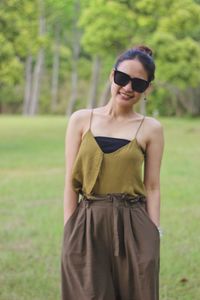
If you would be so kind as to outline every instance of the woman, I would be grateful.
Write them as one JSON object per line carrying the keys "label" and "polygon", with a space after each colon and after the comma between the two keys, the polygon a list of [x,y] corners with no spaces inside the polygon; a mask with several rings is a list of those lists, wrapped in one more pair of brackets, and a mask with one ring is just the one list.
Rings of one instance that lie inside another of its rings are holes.
{"label": "woman", "polygon": [[[115,66],[110,75],[111,87],[111,97],[108,103],[104,106],[92,109],[82,109],[73,113],[69,120],[66,137],[66,173],[64,197],[64,230],[61,260],[62,294],[62,300],[159,300],[160,233],[159,229],[160,217],[160,169],[164,145],[163,128],[159,121],[154,118],[141,115],[135,111],[135,104],[148,94],[154,77],[155,66],[150,48],[143,46],[139,46],[123,53],[117,60]],[[142,179],[142,166],[144,162],[144,170]]]}

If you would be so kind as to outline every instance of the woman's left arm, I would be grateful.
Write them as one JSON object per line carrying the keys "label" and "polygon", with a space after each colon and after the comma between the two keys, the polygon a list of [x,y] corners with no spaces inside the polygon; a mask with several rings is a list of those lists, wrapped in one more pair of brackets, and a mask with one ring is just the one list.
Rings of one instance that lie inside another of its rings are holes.
{"label": "woman's left arm", "polygon": [[164,147],[164,139],[163,128],[160,122],[152,118],[151,123],[152,121],[151,131],[149,132],[149,136],[146,148],[146,154],[144,168],[144,183],[146,188],[147,194],[147,212],[152,221],[154,222],[157,227],[160,227],[160,170]]}

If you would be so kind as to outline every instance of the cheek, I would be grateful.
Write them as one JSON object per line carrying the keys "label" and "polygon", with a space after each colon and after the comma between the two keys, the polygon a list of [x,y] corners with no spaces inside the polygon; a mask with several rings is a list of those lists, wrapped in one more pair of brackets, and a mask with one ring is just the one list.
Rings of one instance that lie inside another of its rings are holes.
{"label": "cheek", "polygon": [[112,95],[116,95],[118,92],[120,88],[120,86],[119,86],[114,83],[112,83],[111,86],[111,93]]}
{"label": "cheek", "polygon": [[134,94],[137,99],[140,99],[142,96],[142,94],[137,92],[134,93]]}
{"label": "cheek", "polygon": [[135,102],[137,102],[141,100],[142,98],[142,94],[141,93],[135,92],[134,96]]}

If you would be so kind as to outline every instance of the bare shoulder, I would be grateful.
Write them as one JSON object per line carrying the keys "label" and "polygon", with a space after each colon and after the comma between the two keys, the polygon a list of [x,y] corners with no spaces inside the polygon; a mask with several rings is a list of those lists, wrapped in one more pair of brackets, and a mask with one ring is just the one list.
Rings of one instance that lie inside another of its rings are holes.
{"label": "bare shoulder", "polygon": [[144,122],[146,126],[144,127],[148,128],[149,131],[154,132],[163,132],[163,126],[161,122],[155,118],[154,117],[146,116],[145,117],[145,122]]}
{"label": "bare shoulder", "polygon": [[73,119],[75,121],[85,121],[91,113],[91,109],[83,108],[85,109],[80,109],[73,112],[70,117],[71,121]]}
{"label": "bare shoulder", "polygon": [[155,139],[160,140],[160,141],[164,139],[164,132],[162,123],[154,117],[146,116],[145,115],[144,126],[145,139],[147,143],[151,141],[154,141]]}
{"label": "bare shoulder", "polygon": [[146,124],[152,128],[153,129],[158,129],[158,130],[162,128],[163,128],[163,126],[160,121],[153,117],[147,116],[145,116],[145,120]]}
{"label": "bare shoulder", "polygon": [[84,108],[86,109],[80,109],[73,112],[70,117],[68,122],[74,126],[79,129],[79,131],[83,132],[87,124],[89,124],[89,121],[91,113],[91,109]]}

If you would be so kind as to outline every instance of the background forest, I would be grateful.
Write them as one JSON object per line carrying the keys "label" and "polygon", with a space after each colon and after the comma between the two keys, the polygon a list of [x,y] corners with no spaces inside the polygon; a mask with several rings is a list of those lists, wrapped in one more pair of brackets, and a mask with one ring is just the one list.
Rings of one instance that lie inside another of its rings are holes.
{"label": "background forest", "polygon": [[0,90],[0,114],[21,114],[25,115],[48,114],[65,114],[69,116],[74,110],[85,107],[93,107],[105,104],[109,97],[109,85],[108,76],[114,64],[117,55],[129,47],[139,44],[146,44],[153,49],[157,70],[152,92],[148,100],[147,112],[152,115],[179,116],[185,115],[194,116],[200,116],[200,0],[124,0],[118,1],[96,0],[1,0],[0,7]]}

